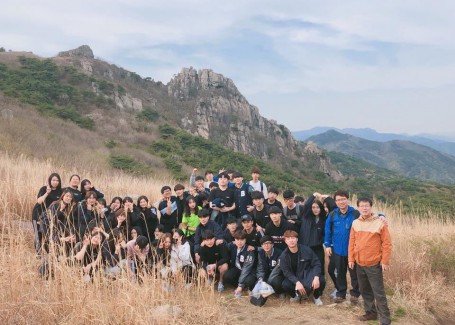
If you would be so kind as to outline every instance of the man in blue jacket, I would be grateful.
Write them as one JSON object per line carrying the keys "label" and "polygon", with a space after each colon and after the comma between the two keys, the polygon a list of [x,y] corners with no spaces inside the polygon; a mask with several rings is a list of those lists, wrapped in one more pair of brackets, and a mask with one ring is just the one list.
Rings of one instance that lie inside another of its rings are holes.
{"label": "man in blue jacket", "polygon": [[350,231],[353,221],[359,217],[359,212],[354,208],[349,205],[349,192],[342,190],[335,191],[334,197],[337,207],[328,215],[325,226],[325,232],[324,245],[328,256],[333,260],[337,273],[335,284],[337,291],[335,299],[337,303],[345,301],[347,289],[347,282],[346,273],[349,271],[352,289],[350,290],[351,298],[351,302],[357,303],[360,295],[359,287],[355,267],[352,269],[348,268],[348,251]]}
{"label": "man in blue jacket", "polygon": [[285,279],[282,283],[282,290],[291,296],[290,302],[300,302],[301,297],[307,297],[313,292],[314,301],[316,305],[322,305],[319,288],[324,279],[320,278],[321,270],[321,263],[315,253],[307,246],[298,244],[298,232],[291,230],[287,230],[284,234],[284,236],[287,247],[279,258],[279,265]]}

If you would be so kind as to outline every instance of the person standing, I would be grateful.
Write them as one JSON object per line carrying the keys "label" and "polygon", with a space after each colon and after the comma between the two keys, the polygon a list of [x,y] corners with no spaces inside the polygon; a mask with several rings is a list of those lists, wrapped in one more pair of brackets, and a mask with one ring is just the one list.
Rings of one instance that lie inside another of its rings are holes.
{"label": "person standing", "polygon": [[371,209],[373,204],[372,200],[368,198],[362,198],[357,201],[357,206],[360,212],[360,217],[353,222],[350,232],[348,256],[349,268],[354,270],[355,264],[360,291],[363,298],[365,314],[359,317],[360,321],[376,320],[379,314],[380,324],[391,324],[390,313],[384,288],[383,273],[389,268],[392,249],[391,240],[387,225],[376,216],[371,213]]}

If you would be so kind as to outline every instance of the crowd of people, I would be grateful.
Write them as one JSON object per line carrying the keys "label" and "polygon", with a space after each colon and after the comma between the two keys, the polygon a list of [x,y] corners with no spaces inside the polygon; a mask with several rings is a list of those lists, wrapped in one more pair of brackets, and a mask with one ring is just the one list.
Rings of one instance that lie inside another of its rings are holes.
{"label": "crowd of people", "polygon": [[279,190],[260,181],[260,170],[255,167],[251,173],[252,180],[246,183],[241,172],[220,170],[218,174],[208,171],[202,176],[197,175],[197,168],[190,176],[190,189],[186,190],[184,185],[178,183],[172,188],[167,185],[161,188],[162,197],[154,204],[144,195],[137,198],[115,196],[107,203],[103,193],[88,180],[76,175],[70,177],[68,187],[63,188],[60,174],[50,174],[47,184],[39,189],[32,215],[36,251],[42,258],[41,275],[47,278],[53,275],[47,264],[51,256],[64,256],[66,260],[82,268],[84,276],[89,282],[97,270],[108,278],[114,279],[124,273],[136,281],[150,274],[159,275],[170,284],[162,290],[171,290],[173,279],[180,277],[190,290],[196,277],[201,278],[221,292],[227,287],[233,288],[235,297],[245,296],[259,283],[267,283],[281,299],[289,296],[291,303],[311,299],[318,306],[323,305],[322,297],[326,285],[325,256],[329,256],[327,271],[335,288],[330,297],[337,303],[344,302],[348,297],[347,273],[350,274],[350,302],[355,303],[363,296],[365,314],[359,317],[364,321],[379,319],[381,324],[390,324],[391,320],[383,283],[383,272],[389,267],[392,245],[385,216],[372,213],[373,201],[369,198],[360,198],[357,202],[357,209],[349,205],[349,193],[339,189],[332,196],[313,193],[306,199],[290,190],[282,191],[283,203],[278,200]]}

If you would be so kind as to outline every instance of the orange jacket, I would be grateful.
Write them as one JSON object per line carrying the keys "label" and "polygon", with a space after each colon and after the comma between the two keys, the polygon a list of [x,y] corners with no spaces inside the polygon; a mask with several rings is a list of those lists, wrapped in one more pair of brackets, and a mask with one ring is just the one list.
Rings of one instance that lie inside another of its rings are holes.
{"label": "orange jacket", "polygon": [[361,266],[373,266],[378,264],[389,265],[392,249],[391,238],[387,226],[378,217],[372,216],[367,219],[361,216],[353,222],[350,233],[348,255],[348,261],[357,263]]}

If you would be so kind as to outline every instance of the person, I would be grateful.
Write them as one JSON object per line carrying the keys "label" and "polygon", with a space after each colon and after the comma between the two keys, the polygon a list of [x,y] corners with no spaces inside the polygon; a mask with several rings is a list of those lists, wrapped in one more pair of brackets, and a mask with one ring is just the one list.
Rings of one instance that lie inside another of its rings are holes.
{"label": "person", "polygon": [[283,251],[287,247],[284,241],[284,233],[288,230],[294,230],[294,226],[290,223],[284,218],[282,217],[282,213],[281,209],[275,206],[269,207],[269,215],[271,220],[266,227],[265,231],[265,235],[268,235],[272,237],[274,243],[274,247],[275,247]]}
{"label": "person", "polygon": [[114,229],[118,229],[122,232],[123,236],[128,243],[128,238],[130,237],[131,221],[128,219],[127,214],[124,208],[119,208],[115,213],[114,219],[112,220],[112,224],[111,228]]}
{"label": "person", "polygon": [[142,195],[137,200],[137,205],[139,208],[139,217],[133,225],[140,228],[143,235],[147,237],[150,244],[155,240],[155,236],[154,232],[159,222],[157,214],[157,209],[154,207],[149,205],[149,200],[146,196]]}
{"label": "person", "polygon": [[103,198],[98,198],[94,206],[95,212],[92,219],[88,224],[88,228],[91,229],[97,228],[99,232],[102,232],[104,237],[108,238],[109,234],[112,230],[111,225],[112,220],[108,217],[108,210],[106,200]]}
{"label": "person", "polygon": [[242,295],[243,288],[253,289],[256,281],[255,260],[255,251],[248,251],[246,243],[247,233],[243,230],[237,230],[234,236],[235,240],[233,245],[232,243],[229,248],[230,254],[230,268],[224,273],[223,280],[223,284],[230,284],[236,287],[234,294],[235,298],[240,298]]}
{"label": "person", "polygon": [[233,180],[235,185],[234,188],[234,199],[236,207],[234,213],[237,219],[240,219],[244,215],[252,211],[253,209],[253,204],[251,194],[254,190],[252,186],[243,182],[243,177],[242,173],[238,172],[233,172]]}
{"label": "person", "polygon": [[172,195],[171,187],[166,185],[161,188],[162,199],[159,204],[158,209],[161,214],[160,222],[164,227],[164,233],[171,233],[178,228],[178,210],[177,206],[176,197]]}
{"label": "person", "polygon": [[219,187],[212,190],[209,195],[209,200],[211,208],[213,209],[215,213],[214,217],[216,222],[224,229],[226,225],[226,221],[229,216],[234,214],[234,210],[236,209],[236,205],[234,199],[234,190],[232,187],[228,187],[228,183],[230,178],[227,172],[223,172],[218,175],[218,183]]}
{"label": "person", "polygon": [[191,254],[191,250],[190,245],[185,236],[181,228],[174,232],[173,237],[173,242],[171,250],[170,264],[171,270],[174,276],[179,273],[182,273],[185,280],[187,284],[190,283],[193,273],[194,265],[193,260]]}
{"label": "person", "polygon": [[298,204],[299,205],[303,206],[305,202],[305,200],[304,196],[300,195],[296,195],[294,199],[294,203]]}
{"label": "person", "polygon": [[35,249],[38,255],[42,254],[41,253],[42,243],[42,234],[39,230],[39,223],[40,217],[52,203],[59,200],[62,194],[61,178],[58,173],[53,173],[48,177],[47,184],[41,187],[38,192],[36,202],[32,212],[32,224],[34,231],[34,243]]}
{"label": "person", "polygon": [[324,290],[325,279],[325,257],[323,244],[324,242],[324,236],[326,215],[321,201],[314,197],[320,197],[319,193],[315,193],[308,198],[308,202],[311,202],[311,210],[304,209],[304,213],[301,220],[302,220],[301,226],[299,230],[299,243],[311,248],[318,258],[321,264],[321,271],[320,278],[324,279],[321,283],[319,290],[321,296]]}
{"label": "person", "polygon": [[352,303],[357,303],[360,293],[355,269],[348,268],[348,249],[350,229],[353,221],[359,217],[359,212],[354,208],[349,205],[349,193],[344,190],[337,190],[334,195],[337,206],[329,215],[326,221],[325,228],[325,235],[324,244],[328,257],[332,256],[333,262],[337,271],[337,275],[335,279],[337,292],[336,293],[335,302],[339,303],[346,300],[347,284],[346,273],[349,271],[352,289],[350,291]]}
{"label": "person", "polygon": [[177,221],[179,226],[181,224],[184,211],[184,207],[186,202],[186,198],[191,194],[187,191],[185,191],[185,186],[181,184],[177,184],[174,186],[175,198],[177,206]]}
{"label": "person", "polygon": [[161,238],[164,233],[164,226],[161,224],[157,224],[157,225],[154,231],[154,238],[155,238],[153,242],[151,243],[154,248],[158,247],[159,243]]}
{"label": "person", "polygon": [[268,192],[266,184],[259,180],[259,178],[261,173],[259,168],[257,167],[253,167],[251,173],[252,179],[249,183],[253,188],[255,190],[260,191],[264,194],[264,198],[267,199],[268,197]]}
{"label": "person", "polygon": [[[335,299],[337,290],[336,283],[336,278],[337,272],[334,259],[332,254],[332,256],[329,256],[328,273],[335,287],[332,293],[330,294],[331,298]],[[327,216],[336,208],[337,208],[335,201],[333,198],[327,195],[322,195],[324,210]]]}
{"label": "person", "polygon": [[[208,185],[207,187],[205,186],[204,177],[200,176],[196,176],[197,168],[194,168],[191,175],[190,176],[190,181],[189,181],[191,188],[192,186],[195,192],[197,192],[193,195],[195,196],[201,193],[208,192]],[[212,175],[212,180],[213,178],[213,173]]]}
{"label": "person", "polygon": [[295,196],[295,195],[294,191],[290,190],[286,190],[283,192],[283,196],[285,204],[283,210],[283,215],[288,221],[289,222],[295,226],[295,230],[296,230],[300,229],[302,212],[303,212],[303,206],[299,205],[294,202]]}
{"label": "person", "polygon": [[206,181],[204,182],[204,186],[207,190],[209,188],[209,184],[214,181],[214,174],[212,170],[206,170],[205,173],[205,177]]}
{"label": "person", "polygon": [[277,196],[280,194],[279,189],[274,187],[270,187],[268,190],[268,197],[265,201],[265,205],[270,206],[276,206],[283,210],[283,206],[281,202],[278,199],[277,201]]}
{"label": "person", "polygon": [[200,273],[201,277],[205,277],[209,279],[209,283],[213,280],[215,280],[217,275],[219,275],[219,280],[217,288],[218,292],[224,291],[223,278],[224,274],[228,269],[229,257],[229,253],[228,249],[226,245],[215,245],[216,238],[214,233],[208,229],[202,236],[203,246],[201,246],[199,251],[201,268],[200,269]]}
{"label": "person", "polygon": [[186,198],[182,220],[180,227],[188,240],[194,241],[194,236],[196,229],[200,222],[199,221],[198,213],[200,208],[197,205],[196,200],[194,196],[191,195]]}
{"label": "person", "polygon": [[91,234],[88,231],[84,236],[83,241],[78,243],[75,248],[75,260],[81,262],[83,268],[84,280],[86,281],[93,277],[96,270],[100,268],[101,263],[102,259],[102,243],[104,239],[101,233],[97,232]]}
{"label": "person", "polygon": [[246,240],[247,249],[248,251],[257,250],[257,249],[260,245],[260,240],[261,236],[255,229],[252,216],[248,214],[245,214],[241,219],[242,226],[247,235]]}
{"label": "person", "polygon": [[290,302],[300,302],[301,298],[307,298],[312,292],[315,304],[319,306],[323,304],[320,298],[320,293],[319,288],[323,285],[324,279],[320,278],[321,270],[321,265],[319,259],[310,248],[304,245],[299,245],[298,240],[298,233],[293,230],[287,230],[284,235],[285,241],[287,247],[280,256],[279,261],[280,268],[284,276],[282,284],[282,290],[291,296]]}
{"label": "person", "polygon": [[112,221],[115,217],[115,215],[116,211],[122,207],[122,198],[118,196],[115,196],[111,201],[108,208],[108,218]]}
{"label": "person", "polygon": [[97,214],[95,207],[96,202],[97,204],[97,198],[96,193],[92,191],[88,191],[85,195],[85,199],[83,201],[79,202],[77,207],[78,233],[77,240],[81,242],[84,238],[86,231],[91,220],[95,218],[95,214]]}
{"label": "person", "polygon": [[387,225],[371,213],[373,203],[371,199],[367,198],[360,198],[357,202],[357,206],[360,213],[360,217],[353,221],[350,233],[349,241],[348,258],[349,268],[353,270],[356,264],[357,277],[361,294],[363,298],[365,314],[358,318],[362,321],[376,320],[379,316],[380,324],[391,324],[390,312],[387,303],[387,299],[384,287],[383,274],[389,268],[392,249],[390,234]]}
{"label": "person", "polygon": [[140,218],[140,212],[137,206],[135,206],[133,199],[129,196],[125,196],[122,201],[124,210],[126,214],[127,223],[126,225],[128,228],[126,233],[126,237],[127,241],[131,241],[131,228],[134,226],[139,224]]}
{"label": "person", "polygon": [[264,204],[264,197],[262,192],[258,191],[252,191],[251,195],[253,202],[253,209],[250,213],[253,218],[256,227],[256,231],[262,235],[264,234],[265,229],[267,225],[270,221],[269,213],[269,207]]}
{"label": "person", "polygon": [[200,257],[198,253],[200,248],[203,244],[202,237],[205,232],[209,230],[215,234],[216,240],[215,244],[220,245],[224,243],[223,236],[223,232],[218,224],[214,221],[210,219],[210,213],[207,209],[203,209],[199,211],[198,215],[200,223],[197,227],[195,232],[194,241],[194,248],[196,263],[199,263]]}
{"label": "person", "polygon": [[74,203],[76,204],[82,200],[83,199],[82,194],[79,190],[79,186],[81,179],[79,175],[75,174],[71,175],[70,178],[69,183],[70,181],[70,186],[65,189],[69,189],[72,192],[73,196]]}
{"label": "person", "polygon": [[234,237],[233,236],[235,232],[239,227],[237,219],[233,216],[230,216],[227,220],[227,224],[226,228],[223,233],[224,235],[224,237],[223,237],[226,244],[228,244],[234,241]]}
{"label": "person", "polygon": [[148,238],[144,236],[138,236],[137,238],[132,240],[128,241],[126,251],[127,249],[127,265],[128,269],[131,273],[132,278],[136,279],[136,277],[140,270],[146,266],[150,248]]}
{"label": "person", "polygon": [[261,250],[258,250],[258,261],[256,275],[258,281],[264,281],[272,286],[276,293],[280,292],[281,288],[281,284],[283,280],[280,276],[272,278],[270,276],[275,268],[278,264],[279,258],[282,252],[279,248],[274,248],[273,237],[266,235],[260,239]]}
{"label": "person", "polygon": [[134,226],[131,228],[130,235],[131,240],[134,240],[138,238],[136,237],[143,235],[141,228],[137,226]]}
{"label": "person", "polygon": [[163,233],[159,239],[159,243],[157,249],[157,254],[156,259],[154,264],[157,270],[161,275],[162,278],[165,279],[167,278],[171,270],[170,265],[171,254],[173,237],[171,233]]}
{"label": "person", "polygon": [[116,277],[121,273],[123,268],[126,264],[126,255],[127,257],[126,248],[127,244],[123,235],[121,231],[117,228],[112,230],[110,235],[108,239],[103,242],[102,251],[102,257],[104,268],[104,272],[106,276],[111,277]]}
{"label": "person", "polygon": [[104,198],[104,194],[100,191],[95,188],[88,179],[85,179],[81,181],[80,186],[80,191],[83,199],[84,198],[85,198],[86,193],[89,191],[95,192],[98,199],[100,198]]}

